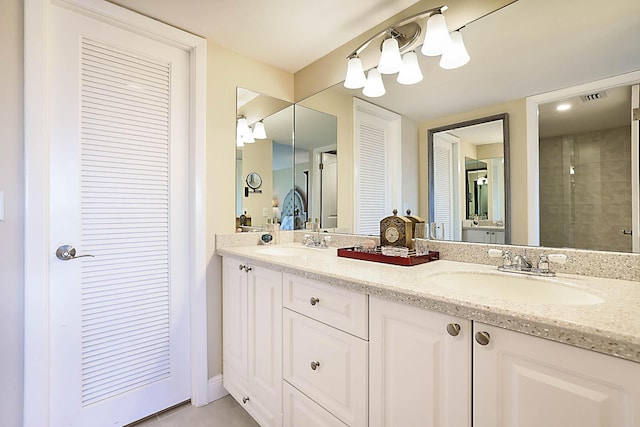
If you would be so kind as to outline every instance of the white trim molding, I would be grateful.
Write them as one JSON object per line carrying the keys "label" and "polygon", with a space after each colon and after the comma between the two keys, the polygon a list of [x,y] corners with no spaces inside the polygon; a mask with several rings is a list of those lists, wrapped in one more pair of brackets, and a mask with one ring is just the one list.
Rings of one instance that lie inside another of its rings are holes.
{"label": "white trim molding", "polygon": [[209,403],[217,400],[229,394],[229,392],[224,388],[223,383],[223,375],[219,374],[214,377],[210,378],[208,382],[208,401]]}
{"label": "white trim molding", "polygon": [[199,406],[209,403],[209,389],[207,369],[206,295],[205,169],[206,131],[206,40],[103,0],[24,0],[24,83],[25,191],[25,279],[24,408],[23,427],[49,427],[49,325],[49,223],[48,219],[50,118],[48,107],[49,103],[48,58],[49,11],[53,5],[67,8],[184,50],[190,54],[191,67],[190,106],[190,219],[190,338],[191,364],[191,400],[194,405]]}

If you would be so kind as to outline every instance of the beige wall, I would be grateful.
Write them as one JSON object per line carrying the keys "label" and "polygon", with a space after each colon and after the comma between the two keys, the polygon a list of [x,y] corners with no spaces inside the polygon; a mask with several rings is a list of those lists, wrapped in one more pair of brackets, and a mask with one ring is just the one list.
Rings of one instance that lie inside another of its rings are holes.
{"label": "beige wall", "polygon": [[287,101],[293,102],[293,78],[292,74],[258,62],[225,49],[209,41],[208,48],[207,92],[207,188],[206,192],[207,238],[207,261],[208,360],[209,378],[222,373],[222,363],[221,342],[222,338],[221,321],[221,263],[219,257],[215,256],[215,234],[234,232],[235,226],[235,181],[235,163],[236,151],[235,136],[236,102],[236,88],[241,87]]}
{"label": "beige wall", "polygon": [[[243,171],[242,175],[244,181],[251,172],[257,172],[262,179],[262,184],[257,193],[249,189],[247,198],[242,192],[243,202],[243,208],[252,219],[252,226],[262,227],[266,225],[268,219],[272,217],[273,212],[272,208],[273,190],[272,149],[272,141],[269,139],[265,140],[258,140],[254,143],[248,144],[242,149],[243,153],[242,165]],[[264,217],[263,212],[264,207],[268,209],[268,217]],[[243,189],[247,185],[243,180]]]}
{"label": "beige wall", "polygon": [[0,52],[2,52],[2,67],[0,67],[0,191],[4,191],[5,203],[5,221],[0,222],[0,334],[2,341],[2,347],[0,351],[0,424],[9,427],[22,426],[23,366],[23,318],[24,314],[23,273],[23,230],[24,226],[23,213],[24,198],[23,115],[23,0],[1,0],[0,5]]}
{"label": "beige wall", "polygon": [[[527,191],[528,185],[526,175],[527,168],[526,133],[526,99],[519,99],[512,101],[427,121],[420,124],[419,131],[420,178],[420,182],[428,182],[427,139],[427,133],[429,129],[502,113],[509,113],[509,134],[511,178],[511,244],[527,244],[527,225],[528,221],[527,204]],[[421,212],[428,212],[428,191],[426,186],[420,186],[420,200]]]}

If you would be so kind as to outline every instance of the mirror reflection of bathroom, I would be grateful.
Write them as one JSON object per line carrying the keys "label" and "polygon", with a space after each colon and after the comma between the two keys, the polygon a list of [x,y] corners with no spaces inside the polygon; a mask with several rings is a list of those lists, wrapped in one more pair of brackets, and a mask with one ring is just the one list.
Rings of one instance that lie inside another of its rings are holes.
{"label": "mirror reflection of bathroom", "polygon": [[[279,202],[283,200],[293,186],[293,120],[294,108],[291,103],[241,88],[237,88],[237,114],[236,161],[236,230],[244,232],[262,230],[270,222],[280,222]],[[259,187],[253,184],[255,176],[259,176],[261,181]],[[264,128],[264,134],[260,134],[260,128]]]}
{"label": "mirror reflection of bathroom", "polygon": [[[284,101],[242,88],[237,88],[236,187],[236,231],[261,231],[270,223],[278,223],[281,230],[303,229],[317,218],[318,226],[334,230],[337,225],[337,120],[335,116]],[[260,188],[253,188],[246,179],[257,174],[261,179]],[[256,126],[264,128],[265,135],[256,134]]]}
{"label": "mirror reflection of bathroom", "polygon": [[504,122],[506,118],[497,120],[493,119],[476,124],[468,125],[464,123],[433,134],[433,186],[433,221],[444,223],[444,239],[451,240],[484,243],[505,243],[505,222],[506,202],[505,179],[505,151]]}
{"label": "mirror reflection of bathroom", "polygon": [[632,183],[639,180],[637,166],[632,169],[632,85],[593,91],[582,95],[550,102],[539,106],[540,244],[544,246],[576,248],[628,252],[632,251],[631,225],[633,215],[638,215],[638,206],[632,203]]}
{"label": "mirror reflection of bathroom", "polygon": [[[302,209],[287,214],[293,222],[295,229],[303,229],[316,222],[320,228],[329,229],[337,227],[337,122],[337,117],[300,105],[295,105],[295,168],[294,191],[298,193],[304,202]],[[283,217],[283,224],[290,219]]]}

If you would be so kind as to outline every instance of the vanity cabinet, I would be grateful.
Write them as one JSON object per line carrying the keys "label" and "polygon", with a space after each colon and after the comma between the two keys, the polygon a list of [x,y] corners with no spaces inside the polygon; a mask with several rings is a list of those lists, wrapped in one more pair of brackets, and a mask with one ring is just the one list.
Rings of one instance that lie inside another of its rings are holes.
{"label": "vanity cabinet", "polygon": [[636,427],[640,425],[640,363],[634,362],[475,322],[474,332],[473,371],[473,407],[474,427],[518,426],[523,427],[556,426],[597,427]]}
{"label": "vanity cabinet", "polygon": [[[284,274],[283,347],[283,376],[285,383],[284,425],[292,427],[333,425],[337,426],[366,427],[368,412],[368,359],[367,324],[368,298],[365,294],[357,293],[297,276]],[[313,422],[308,421],[313,413],[320,414]]]}
{"label": "vanity cabinet", "polygon": [[370,297],[370,387],[369,398],[371,427],[422,427],[471,426],[471,321],[430,311],[420,308]]}
{"label": "vanity cabinet", "polygon": [[282,273],[255,266],[231,257],[223,257],[223,386],[252,416],[262,427],[279,427],[282,423]]}
{"label": "vanity cabinet", "polygon": [[465,228],[463,231],[463,241],[468,242],[478,243],[497,244],[505,244],[505,234],[503,230],[489,230],[477,228],[469,229]]}

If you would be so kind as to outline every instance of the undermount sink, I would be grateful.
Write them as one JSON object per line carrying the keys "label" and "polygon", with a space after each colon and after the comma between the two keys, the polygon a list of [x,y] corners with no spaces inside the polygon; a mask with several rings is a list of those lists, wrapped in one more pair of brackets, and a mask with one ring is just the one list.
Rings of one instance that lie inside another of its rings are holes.
{"label": "undermount sink", "polygon": [[255,252],[259,254],[271,255],[276,256],[298,256],[305,255],[305,253],[308,249],[304,247],[287,247],[271,246],[258,249]]}
{"label": "undermount sink", "polygon": [[583,305],[592,305],[604,302],[603,298],[586,291],[572,287],[555,279],[551,279],[505,273],[471,272],[444,272],[428,276],[430,281],[440,286],[451,290],[489,298],[519,303],[538,304]]}

